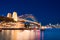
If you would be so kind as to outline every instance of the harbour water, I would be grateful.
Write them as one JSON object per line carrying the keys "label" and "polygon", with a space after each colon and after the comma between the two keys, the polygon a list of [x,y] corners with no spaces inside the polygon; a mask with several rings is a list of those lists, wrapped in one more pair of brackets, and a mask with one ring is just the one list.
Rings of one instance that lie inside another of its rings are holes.
{"label": "harbour water", "polygon": [[[16,40],[60,40],[60,29],[58,28],[54,28],[50,29],[46,29],[43,31],[37,30],[33,31],[35,30],[24,30],[23,32],[19,32],[16,37]],[[6,35],[5,30],[3,34],[2,32],[4,31],[1,32],[0,33],[0,40],[14,40],[11,38],[15,36],[12,35],[11,37],[11,31],[7,34]]]}
{"label": "harbour water", "polygon": [[2,32],[0,32],[0,40],[40,40],[40,30],[26,30],[22,31],[18,30],[2,30]]}
{"label": "harbour water", "polygon": [[60,40],[60,28],[54,28],[50,29],[46,29],[44,32],[43,30],[44,34],[44,40]]}

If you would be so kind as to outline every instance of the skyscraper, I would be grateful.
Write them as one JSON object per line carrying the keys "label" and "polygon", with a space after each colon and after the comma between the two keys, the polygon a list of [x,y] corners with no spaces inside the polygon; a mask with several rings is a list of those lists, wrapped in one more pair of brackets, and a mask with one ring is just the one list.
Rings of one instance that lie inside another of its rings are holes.
{"label": "skyscraper", "polygon": [[15,21],[17,21],[17,12],[13,12],[12,17],[14,20]]}

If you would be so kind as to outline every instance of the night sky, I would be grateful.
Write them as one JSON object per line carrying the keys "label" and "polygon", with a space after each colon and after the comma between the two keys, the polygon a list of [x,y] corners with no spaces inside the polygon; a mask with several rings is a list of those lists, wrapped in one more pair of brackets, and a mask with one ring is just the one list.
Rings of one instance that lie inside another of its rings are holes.
{"label": "night sky", "polygon": [[42,25],[46,25],[50,23],[54,24],[59,23],[60,25],[60,1],[58,0],[0,0],[0,16],[6,16],[8,12],[14,13],[13,12],[15,11],[19,14],[17,15],[28,14],[33,14],[36,18],[38,21],[42,23]]}

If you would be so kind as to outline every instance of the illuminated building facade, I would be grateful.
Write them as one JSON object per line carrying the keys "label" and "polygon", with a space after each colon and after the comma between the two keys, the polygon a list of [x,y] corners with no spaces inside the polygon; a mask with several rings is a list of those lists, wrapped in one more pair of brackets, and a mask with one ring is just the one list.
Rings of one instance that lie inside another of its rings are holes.
{"label": "illuminated building facade", "polygon": [[15,21],[19,20],[17,18],[17,12],[13,12],[12,17]]}
{"label": "illuminated building facade", "polygon": [[[35,34],[34,30],[3,30],[1,35],[3,36],[2,39],[2,40],[6,39],[4,40],[35,40]],[[18,12],[13,12],[13,14],[9,13],[8,13],[7,17],[15,19],[13,20],[17,22],[2,22],[2,24],[0,26],[5,28],[25,28],[25,26],[24,22],[21,21],[29,22],[33,24],[34,24],[38,25],[36,24],[41,25],[36,22],[33,22],[29,20],[22,19],[18,18],[17,13]],[[2,26],[2,25],[3,25],[4,26]],[[33,29],[33,26],[32,27]]]}

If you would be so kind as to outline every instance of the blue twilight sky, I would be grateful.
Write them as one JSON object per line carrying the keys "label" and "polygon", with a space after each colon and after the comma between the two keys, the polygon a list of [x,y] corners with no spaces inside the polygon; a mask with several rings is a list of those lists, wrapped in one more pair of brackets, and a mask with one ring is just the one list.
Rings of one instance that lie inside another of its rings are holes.
{"label": "blue twilight sky", "polygon": [[45,25],[51,23],[53,24],[60,23],[60,1],[58,0],[0,0],[0,17],[1,15],[6,16],[8,12],[9,12],[13,13],[11,12],[15,11],[19,14],[17,15],[28,14],[33,14],[36,18],[38,21],[42,23],[42,25]]}

